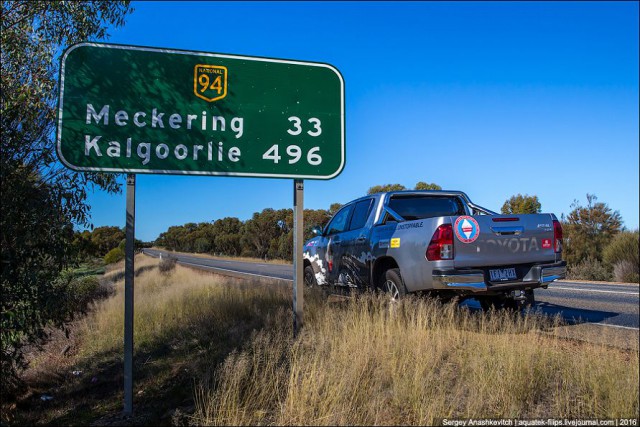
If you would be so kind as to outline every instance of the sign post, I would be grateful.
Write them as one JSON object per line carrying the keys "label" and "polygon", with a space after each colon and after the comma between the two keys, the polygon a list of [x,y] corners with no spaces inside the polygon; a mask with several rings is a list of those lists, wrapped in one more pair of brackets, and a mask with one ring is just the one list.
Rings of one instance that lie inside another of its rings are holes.
{"label": "sign post", "polygon": [[133,357],[134,335],[133,327],[134,313],[134,278],[135,236],[135,184],[136,178],[135,174],[127,174],[126,209],[125,278],[124,349],[124,412],[131,415],[133,411]]}
{"label": "sign post", "polygon": [[345,121],[344,80],[337,68],[324,63],[145,47],[95,43],[78,43],[66,49],[61,59],[57,135],[57,154],[63,165],[77,171],[127,173],[126,256],[125,268],[124,411],[129,414],[133,411],[133,338],[135,173],[274,178],[294,179],[294,280],[293,297],[294,335],[298,335],[303,323],[303,179],[332,179],[341,173],[345,164]]}
{"label": "sign post", "polygon": [[294,255],[293,266],[294,279],[293,284],[293,322],[294,338],[297,337],[303,325],[303,305],[304,301],[303,297],[304,281],[303,245],[303,234],[304,230],[303,223],[303,214],[304,184],[303,180],[297,179],[293,181],[294,183],[294,208],[293,225],[294,229],[293,238],[294,239],[293,246]]}

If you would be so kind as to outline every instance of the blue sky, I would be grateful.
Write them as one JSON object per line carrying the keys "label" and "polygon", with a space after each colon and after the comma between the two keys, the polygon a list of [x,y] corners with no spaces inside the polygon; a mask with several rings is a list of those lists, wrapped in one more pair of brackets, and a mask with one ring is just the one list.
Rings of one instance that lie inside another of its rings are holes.
{"label": "blue sky", "polygon": [[[305,208],[321,209],[362,196],[374,184],[399,183],[411,188],[419,181],[434,182],[446,189],[465,191],[475,203],[498,211],[506,199],[518,193],[538,196],[544,212],[569,214],[574,198],[586,205],[586,193],[593,194],[621,214],[626,228],[638,229],[639,162],[638,2],[228,2],[132,2],[135,9],[122,28],[112,30],[109,42],[115,43],[330,63],[341,71],[345,81],[346,111],[346,166],[341,175],[330,181],[305,180]],[[245,220],[268,206],[277,209],[292,207],[292,180],[279,179],[179,176],[138,174],[136,198],[136,238],[151,241],[170,226],[234,216]],[[125,196],[95,192],[89,198],[94,226],[112,225],[125,226]]]}

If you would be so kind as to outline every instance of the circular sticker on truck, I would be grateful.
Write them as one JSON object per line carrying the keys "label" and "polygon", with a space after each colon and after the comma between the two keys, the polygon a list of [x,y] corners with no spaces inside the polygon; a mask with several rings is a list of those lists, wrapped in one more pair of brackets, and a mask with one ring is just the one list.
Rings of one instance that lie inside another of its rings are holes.
{"label": "circular sticker on truck", "polygon": [[455,234],[459,241],[463,243],[471,243],[475,241],[478,237],[480,233],[480,228],[478,223],[475,219],[470,216],[460,216],[455,220],[454,228]]}

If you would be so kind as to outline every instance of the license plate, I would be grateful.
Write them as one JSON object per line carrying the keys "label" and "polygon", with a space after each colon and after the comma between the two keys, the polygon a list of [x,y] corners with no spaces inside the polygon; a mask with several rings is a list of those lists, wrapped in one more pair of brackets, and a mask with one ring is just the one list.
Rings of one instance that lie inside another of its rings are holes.
{"label": "license plate", "polygon": [[504,281],[513,280],[517,279],[516,272],[515,268],[504,268],[500,269],[493,269],[489,270],[490,276],[490,281]]}

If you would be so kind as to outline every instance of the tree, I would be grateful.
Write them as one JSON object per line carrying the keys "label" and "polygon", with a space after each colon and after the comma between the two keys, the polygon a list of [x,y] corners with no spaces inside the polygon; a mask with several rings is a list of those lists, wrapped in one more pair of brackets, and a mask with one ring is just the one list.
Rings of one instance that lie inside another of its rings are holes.
{"label": "tree", "polygon": [[442,187],[434,183],[428,183],[420,181],[421,182],[416,183],[415,190],[442,190]]}
{"label": "tree", "polygon": [[407,190],[405,189],[407,188],[400,184],[388,184],[384,185],[379,185],[371,187],[369,189],[367,193],[369,195],[385,192],[394,191],[398,191]]}
{"label": "tree", "polygon": [[[313,227],[318,227],[323,228],[328,222],[331,217],[335,212],[331,213],[325,210],[316,210],[304,209],[304,239],[305,241],[315,236],[312,231]],[[332,204],[332,209],[336,205],[343,206],[338,204]],[[337,207],[336,212],[340,209]]]}
{"label": "tree", "polygon": [[513,196],[502,205],[501,212],[503,214],[533,214],[541,212],[541,205],[536,195],[532,196],[518,194]]}
{"label": "tree", "polygon": [[91,234],[91,240],[94,246],[96,247],[98,256],[103,256],[113,249],[117,247],[126,236],[124,232],[121,228],[114,226],[104,226],[95,228]]}
{"label": "tree", "polygon": [[233,256],[237,256],[242,252],[241,241],[243,226],[242,222],[238,218],[232,217],[228,217],[216,220],[213,224],[212,234],[215,242],[214,246],[216,251],[224,255]]}
{"label": "tree", "polygon": [[612,211],[605,203],[596,202],[597,198],[595,195],[587,194],[587,206],[581,206],[577,199],[570,205],[573,209],[563,222],[563,233],[565,242],[564,257],[568,264],[576,263],[588,259],[602,261],[604,249],[616,234],[620,232],[622,227],[622,219],[618,211]]}
{"label": "tree", "polygon": [[276,251],[277,253],[277,240],[284,231],[279,222],[284,219],[280,212],[270,208],[268,208],[259,213],[254,213],[252,218],[245,222],[243,230],[243,249],[250,249],[249,254],[260,258],[264,258]]}
{"label": "tree", "polygon": [[87,189],[96,188],[116,193],[121,189],[114,174],[77,173],[63,167],[57,160],[54,141],[57,95],[58,57],[64,46],[77,42],[104,38],[109,27],[123,25],[125,15],[131,11],[128,1],[60,2],[23,0],[2,2],[2,14],[0,40],[2,48],[1,65],[2,86],[0,112],[1,151],[0,156],[0,186],[2,201],[0,209],[1,249],[1,297],[0,315],[2,392],[15,383],[16,369],[22,360],[22,346],[41,337],[47,323],[60,325],[65,320],[55,306],[65,298],[63,287],[51,286],[64,266],[70,262],[73,236],[73,224],[89,225],[89,207],[86,202]]}
{"label": "tree", "polygon": [[328,211],[331,216],[338,212],[343,205],[340,203],[332,203],[330,206],[329,211]]}
{"label": "tree", "polygon": [[95,245],[92,240],[91,232],[88,230],[81,231],[83,232],[76,231],[73,238],[72,245],[73,251],[73,255],[76,259],[80,261],[93,257],[97,256],[97,249]]}

